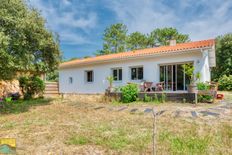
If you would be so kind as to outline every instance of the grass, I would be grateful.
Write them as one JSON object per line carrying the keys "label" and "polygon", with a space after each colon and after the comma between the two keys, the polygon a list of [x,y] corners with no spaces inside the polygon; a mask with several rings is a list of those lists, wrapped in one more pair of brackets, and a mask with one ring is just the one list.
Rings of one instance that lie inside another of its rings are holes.
{"label": "grass", "polygon": [[75,135],[71,136],[67,141],[66,144],[71,145],[84,145],[89,143],[89,139],[86,137],[84,136]]}
{"label": "grass", "polygon": [[11,129],[15,127],[16,126],[16,122],[12,121],[11,122],[7,122],[2,125],[2,128],[7,129]]}
{"label": "grass", "polygon": [[[138,113],[132,114],[128,111],[110,111],[106,108],[94,110],[95,105],[91,108],[90,103],[80,103],[76,101],[64,100],[52,100],[38,99],[24,102],[20,100],[18,104],[10,103],[14,107],[9,107],[1,112],[0,123],[0,137],[7,137],[16,138],[17,144],[17,150],[18,154],[34,154],[38,153],[45,154],[49,152],[53,154],[89,154],[93,153],[100,154],[152,154],[152,113],[142,115]],[[232,154],[232,125],[230,121],[222,119],[211,118],[207,119],[183,117],[174,118],[172,113],[165,112],[164,115],[158,117],[157,124],[157,154]],[[165,103],[157,105],[157,108],[167,108],[171,109],[188,108],[196,108],[189,104],[177,104]],[[132,106],[137,107],[144,106],[137,102]],[[145,106],[154,106],[149,103]],[[110,104],[105,106],[110,107],[114,105]],[[20,109],[20,106],[25,107]]]}
{"label": "grass", "polygon": [[139,151],[144,150],[151,141],[151,133],[150,129],[145,129],[143,132],[139,133],[135,132],[131,132],[131,128],[127,126],[126,127],[122,126],[121,125],[116,127],[111,125],[107,123],[101,123],[97,125],[93,125],[91,124],[87,126],[89,127],[82,127],[86,129],[82,132],[76,134],[72,134],[72,136],[67,139],[66,144],[71,145],[79,145],[90,144],[103,146],[109,149],[118,150],[124,150],[131,149],[137,151]]}
{"label": "grass", "polygon": [[37,98],[39,99],[24,100],[20,100],[8,102],[1,102],[0,105],[0,114],[8,114],[12,113],[16,114],[28,111],[30,107],[35,106],[41,105],[45,105],[49,104],[51,100],[49,99]]}
{"label": "grass", "polygon": [[228,101],[232,101],[232,91],[220,91],[217,93],[221,93],[225,95],[225,99],[230,100]]}
{"label": "grass", "polygon": [[169,146],[172,154],[181,154],[185,153],[190,154],[206,154],[206,151],[209,145],[209,140],[210,140],[208,136],[202,137],[190,135],[176,135],[165,131],[161,133],[160,132],[159,139],[160,137],[159,141],[164,143],[168,143]]}
{"label": "grass", "polygon": [[138,100],[130,103],[125,103],[115,100],[114,100],[110,102],[112,105],[117,105],[115,106],[120,105],[139,105],[143,104],[152,105],[160,105],[164,103],[165,102],[162,102],[158,100],[151,100],[145,101],[137,99]]}

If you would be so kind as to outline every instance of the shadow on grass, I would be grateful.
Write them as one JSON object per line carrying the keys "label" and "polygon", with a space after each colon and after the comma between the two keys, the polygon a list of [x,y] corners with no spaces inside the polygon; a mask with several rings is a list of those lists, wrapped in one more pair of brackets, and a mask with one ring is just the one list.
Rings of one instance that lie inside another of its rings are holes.
{"label": "shadow on grass", "polygon": [[9,102],[4,102],[0,103],[0,114],[12,114],[10,113],[16,114],[26,112],[30,109],[30,107],[41,105],[47,105],[51,103],[52,99],[49,99],[40,98],[36,99],[26,100],[21,100]]}

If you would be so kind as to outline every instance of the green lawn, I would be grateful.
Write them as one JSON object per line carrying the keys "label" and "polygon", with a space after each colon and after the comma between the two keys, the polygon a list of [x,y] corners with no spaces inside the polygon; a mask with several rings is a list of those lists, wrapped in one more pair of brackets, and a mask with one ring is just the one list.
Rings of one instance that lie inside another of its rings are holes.
{"label": "green lawn", "polygon": [[38,99],[24,100],[20,100],[8,102],[1,102],[0,105],[0,114],[5,114],[16,113],[20,113],[28,111],[30,107],[35,106],[42,105],[46,105],[50,103],[51,101],[51,99],[47,99],[39,98]]}

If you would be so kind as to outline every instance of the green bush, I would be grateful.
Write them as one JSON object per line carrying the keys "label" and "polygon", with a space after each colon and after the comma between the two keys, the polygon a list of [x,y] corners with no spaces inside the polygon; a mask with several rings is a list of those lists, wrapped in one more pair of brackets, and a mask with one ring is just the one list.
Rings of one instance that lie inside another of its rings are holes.
{"label": "green bush", "polygon": [[209,95],[198,95],[198,102],[211,102],[213,98],[213,96]]}
{"label": "green bush", "polygon": [[161,101],[159,102],[164,103],[166,102],[166,98],[167,98],[166,94],[162,93],[161,97]]}
{"label": "green bush", "polygon": [[209,90],[210,89],[210,85],[207,83],[206,83],[201,82],[197,83],[197,89],[200,90]]}
{"label": "green bush", "polygon": [[122,102],[125,103],[129,103],[135,101],[136,101],[136,100],[138,96],[138,90],[139,92],[137,85],[135,84],[128,84],[128,85],[121,87],[122,97]]}
{"label": "green bush", "polygon": [[41,92],[42,94],[45,88],[45,85],[43,80],[42,80],[37,76],[33,76],[31,77],[20,77],[19,80],[20,86],[24,96],[24,99],[30,99],[35,95],[41,95]]}
{"label": "green bush", "polygon": [[159,99],[158,98],[157,94],[155,94],[153,100],[154,103],[160,103]]}
{"label": "green bush", "polygon": [[225,75],[224,75],[220,78],[219,79],[218,83],[219,81],[219,89],[222,90],[231,91],[232,89],[232,75],[227,76]]}
{"label": "green bush", "polygon": [[146,94],[144,96],[144,102],[151,102],[152,101],[152,97],[151,97]]}

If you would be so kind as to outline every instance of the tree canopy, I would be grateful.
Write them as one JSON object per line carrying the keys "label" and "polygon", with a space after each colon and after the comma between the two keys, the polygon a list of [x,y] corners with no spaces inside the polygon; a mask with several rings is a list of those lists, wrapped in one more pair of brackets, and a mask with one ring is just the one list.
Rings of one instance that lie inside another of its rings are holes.
{"label": "tree canopy", "polygon": [[58,36],[51,32],[46,26],[46,22],[37,10],[31,7],[23,0],[1,0],[0,11],[0,69],[0,79],[6,80],[8,79],[12,79],[17,71],[26,71],[30,70],[35,71],[44,71],[42,72],[52,71],[57,68],[59,62],[61,58],[61,53],[59,47],[59,43]]}
{"label": "tree canopy", "polygon": [[158,28],[156,29],[151,32],[149,37],[149,41],[148,45],[151,47],[163,45],[168,45],[170,40],[176,40],[177,43],[181,43],[190,41],[189,36],[187,34],[183,34],[179,33],[177,29],[175,28],[169,27],[167,28],[160,28],[162,29]]}
{"label": "tree canopy", "polygon": [[125,51],[126,47],[127,28],[126,25],[119,23],[118,24],[114,24],[109,27],[105,29],[103,36],[103,49],[98,51],[97,50],[97,55],[108,54],[112,53],[116,53]]}
{"label": "tree canopy", "polygon": [[127,38],[127,50],[133,50],[146,48],[147,46],[148,41],[147,36],[139,32],[133,32],[135,33],[131,33]]}
{"label": "tree canopy", "polygon": [[228,75],[226,76],[232,75],[232,33],[228,34],[226,34],[222,36],[218,36],[216,39],[216,64],[217,64],[215,68],[213,68],[212,73],[212,79],[216,81],[221,77],[224,75]]}
{"label": "tree canopy", "polygon": [[118,24],[114,24],[109,27],[104,31],[103,38],[103,49],[97,51],[96,54],[97,55],[109,54],[113,53],[124,52],[132,50],[140,49],[159,46],[166,45],[168,45],[171,39],[176,39],[177,43],[181,43],[190,41],[189,36],[186,34],[179,33],[177,29],[171,27],[154,29],[150,34],[143,34],[140,32],[134,32],[128,35],[127,33],[128,31],[126,25],[119,23]]}

